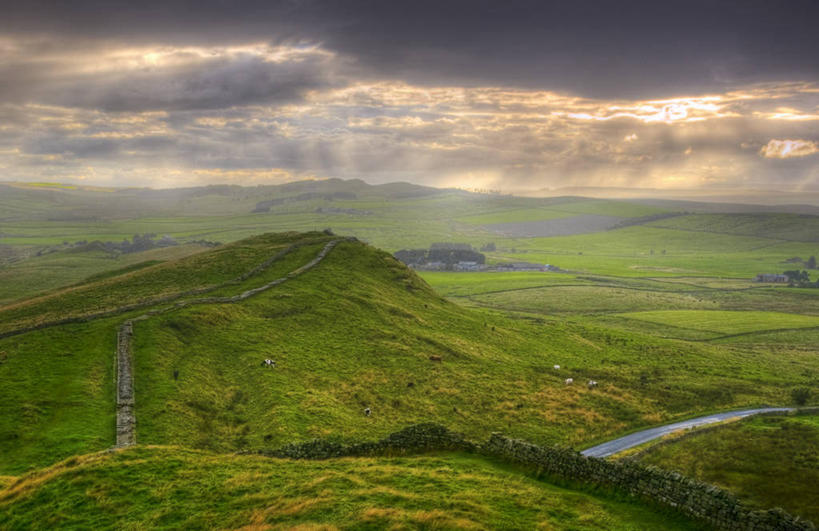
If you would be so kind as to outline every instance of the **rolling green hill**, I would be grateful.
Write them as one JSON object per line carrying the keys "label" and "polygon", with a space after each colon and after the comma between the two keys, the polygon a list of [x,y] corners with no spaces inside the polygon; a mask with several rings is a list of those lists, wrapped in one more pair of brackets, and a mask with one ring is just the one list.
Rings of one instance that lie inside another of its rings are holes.
{"label": "rolling green hill", "polygon": [[[797,352],[748,352],[741,348],[673,341],[590,323],[521,319],[485,310],[469,309],[441,298],[420,278],[389,255],[362,243],[320,233],[259,236],[192,256],[110,276],[1,309],[2,334],[71,318],[77,321],[0,338],[0,473],[16,473],[73,455],[102,449],[112,445],[114,424],[113,355],[117,329],[125,319],[134,319],[133,356],[138,442],[154,444],[173,444],[218,451],[268,448],[317,436],[353,439],[383,435],[417,422],[435,421],[480,440],[496,430],[540,443],[585,444],[637,427],[717,408],[786,402],[792,385],[809,385],[818,360]],[[291,276],[333,241],[338,244],[311,270]],[[272,287],[240,301],[235,296],[267,285]],[[275,370],[259,365],[267,357],[278,362]],[[601,383],[595,390],[585,388],[587,378]],[[575,378],[576,385],[564,385],[566,377]]]}

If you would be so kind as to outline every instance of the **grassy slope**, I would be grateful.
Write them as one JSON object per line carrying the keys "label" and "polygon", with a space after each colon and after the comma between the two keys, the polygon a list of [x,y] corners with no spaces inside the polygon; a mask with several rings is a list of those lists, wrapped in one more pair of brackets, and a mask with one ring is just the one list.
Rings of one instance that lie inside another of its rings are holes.
{"label": "grassy slope", "polygon": [[[124,314],[87,323],[61,326],[0,339],[0,454],[0,470],[23,470],[30,466],[45,464],[76,454],[110,447],[114,432],[114,352],[117,326],[129,315]],[[258,286],[265,278],[281,276],[307,262],[328,238],[324,235],[291,235],[260,236],[252,242],[231,246],[225,251],[214,250],[203,256],[192,257],[91,283],[30,302],[0,313],[4,330],[13,328],[15,324],[28,325],[37,315],[37,308],[49,315],[83,314],[90,308],[98,309],[101,302],[127,304],[164,286],[173,287],[175,279],[199,285],[231,278],[250,269],[298,239],[307,239],[311,244],[286,256],[262,274],[232,288],[232,293]],[[132,312],[130,316],[140,315],[143,311]]]}
{"label": "grassy slope", "polygon": [[[803,380],[802,371],[814,362],[794,357],[791,371],[773,371],[774,357],[753,358],[726,348],[687,345],[610,332],[590,326],[552,324],[541,326],[465,309],[439,299],[405,269],[387,255],[352,243],[339,245],[318,269],[240,306],[199,306],[136,324],[137,396],[148,396],[137,404],[141,440],[152,443],[185,443],[222,450],[280,444],[294,438],[321,436],[358,437],[385,433],[421,420],[438,421],[479,438],[497,429],[542,442],[577,442],[678,413],[763,400],[782,400],[787,379]],[[604,383],[599,391],[563,386],[564,377],[593,378]],[[260,360],[271,357],[280,365],[273,371],[259,367]],[[361,415],[367,405],[374,409],[372,418]],[[442,355],[443,363],[430,362],[429,355]],[[550,368],[556,362],[565,368],[558,374]],[[725,364],[743,367],[725,374]],[[170,378],[174,368],[180,370],[180,381]],[[643,371],[650,373],[647,384],[640,378]]]}
{"label": "grassy slope", "polygon": [[755,417],[687,437],[675,442],[659,445],[649,450],[639,458],[645,463],[676,470],[704,481],[722,486],[734,492],[740,497],[760,507],[778,506],[815,522],[819,521],[819,507],[815,485],[819,485],[819,415],[783,417]]}
{"label": "grassy slope", "polygon": [[397,458],[352,458],[321,461],[296,461],[249,456],[227,456],[167,447],[144,447],[78,457],[23,477],[0,490],[0,528],[44,527],[77,529],[102,528],[169,528],[342,529],[420,528],[425,529],[532,529],[536,527],[551,529],[696,529],[692,523],[636,504],[558,488],[475,456],[444,454]]}
{"label": "grassy slope", "polygon": [[[464,308],[443,299],[388,254],[359,243],[341,243],[312,271],[237,305],[196,305],[138,322],[134,344],[138,439],[144,443],[185,445],[220,450],[267,447],[315,436],[362,438],[383,435],[419,421],[437,421],[482,440],[492,431],[502,431],[540,443],[583,444],[633,428],[696,412],[767,402],[786,402],[791,385],[807,385],[819,362],[798,352],[771,352],[669,341],[585,323],[529,321]],[[65,456],[110,445],[113,422],[112,373],[116,326],[126,315],[103,321],[44,330],[1,340],[0,380],[14,383],[0,387],[0,473],[51,463]],[[162,278],[218,281],[238,274],[231,258],[254,265],[295,236],[261,236],[230,247],[89,284],[81,299],[70,292],[42,302],[60,308],[63,295],[76,303],[112,299],[107,290],[127,294],[135,278],[157,268],[161,274],[135,286],[148,290]],[[308,235],[315,241],[242,285],[221,289],[221,294],[236,293],[278,277],[309,260],[327,237]],[[276,370],[264,369],[258,364],[267,357],[278,361]],[[585,389],[584,378],[600,381],[598,390]],[[565,386],[562,379],[573,376],[581,385]],[[75,410],[87,403],[87,422]],[[371,418],[361,414],[367,405],[374,409]],[[428,360],[431,354],[443,357],[442,363]],[[181,371],[179,381],[172,378],[174,369]]]}
{"label": "grassy slope", "polygon": [[0,340],[0,451],[0,471],[20,472],[30,467],[53,462],[75,454],[111,447],[114,435],[114,355],[117,322],[107,320],[81,325],[72,325]]}

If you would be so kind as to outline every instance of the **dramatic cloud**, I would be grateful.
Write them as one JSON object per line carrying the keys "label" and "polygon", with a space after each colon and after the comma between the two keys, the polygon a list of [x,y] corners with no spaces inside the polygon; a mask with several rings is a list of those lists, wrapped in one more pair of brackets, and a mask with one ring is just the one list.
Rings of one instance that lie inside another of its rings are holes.
{"label": "dramatic cloud", "polygon": [[664,3],[628,1],[609,6],[596,2],[551,3],[547,2],[326,2],[319,0],[228,3],[204,0],[193,11],[185,1],[144,6],[126,2],[40,5],[34,0],[5,12],[0,24],[0,180],[82,180],[98,184],[168,186],[223,182],[252,183],[328,177],[361,178],[373,182],[404,180],[433,185],[514,190],[583,186],[819,189],[819,119],[819,38],[811,25],[817,10],[815,2],[792,0],[787,10],[758,0],[716,5],[688,1],[675,10]]}
{"label": "dramatic cloud", "polygon": [[214,109],[260,103],[295,101],[307,90],[333,86],[335,65],[333,54],[314,46],[271,46],[263,44],[225,47],[160,47],[133,49],[93,50],[69,53],[58,50],[43,53],[33,58],[28,58],[24,44],[7,41],[5,47],[0,47],[0,77],[15,80],[0,86],[0,97],[7,102],[28,102],[114,111]]}
{"label": "dramatic cloud", "polygon": [[795,157],[802,157],[814,154],[819,152],[819,143],[806,140],[780,140],[772,139],[759,151],[762,155],[768,158],[777,158],[781,159]]}

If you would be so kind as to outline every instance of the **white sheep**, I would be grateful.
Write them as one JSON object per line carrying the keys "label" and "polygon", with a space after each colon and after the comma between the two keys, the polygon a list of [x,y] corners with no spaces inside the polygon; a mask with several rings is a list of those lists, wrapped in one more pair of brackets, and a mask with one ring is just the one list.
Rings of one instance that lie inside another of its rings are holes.
{"label": "white sheep", "polygon": [[588,382],[588,386],[589,388],[593,388],[598,386],[598,382],[593,380],[589,380]]}
{"label": "white sheep", "polygon": [[568,385],[572,384],[574,380],[572,379],[574,378],[568,378],[565,380],[565,384]]}
{"label": "white sheep", "polygon": [[560,369],[560,365],[554,365],[554,370],[558,370]]}

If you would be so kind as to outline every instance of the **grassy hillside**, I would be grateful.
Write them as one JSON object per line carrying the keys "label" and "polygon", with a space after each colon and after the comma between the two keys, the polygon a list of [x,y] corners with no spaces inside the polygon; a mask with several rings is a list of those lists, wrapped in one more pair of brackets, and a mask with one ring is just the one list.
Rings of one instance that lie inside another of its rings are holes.
{"label": "grassy hillside", "polygon": [[[425,282],[386,253],[358,242],[341,242],[312,270],[240,303],[192,305],[136,322],[133,346],[138,442],[154,444],[175,444],[219,451],[270,447],[309,437],[366,438],[386,434],[416,422],[435,421],[480,439],[497,430],[538,442],[583,445],[633,428],[716,408],[787,402],[792,385],[810,385],[819,360],[795,351],[769,351],[672,341],[584,322],[519,319],[489,311],[468,309],[440,298]],[[0,473],[18,472],[75,454],[106,448],[113,441],[113,352],[117,326],[125,319],[198,297],[194,295],[90,322],[55,327],[0,339]],[[212,251],[98,280],[0,311],[4,330],[60,315],[60,309],[78,315],[193,287],[214,287],[207,296],[230,296],[262,285],[306,264],[331,237],[320,233],[260,236]],[[296,243],[304,244],[254,275],[232,284],[225,283]],[[259,366],[266,357],[278,361],[275,370]],[[599,381],[599,387],[590,391],[583,384],[587,378]],[[564,385],[567,376],[576,379],[576,385]]]}
{"label": "grassy hillside", "polygon": [[817,501],[815,485],[819,484],[819,416],[814,415],[778,417],[754,417],[653,447],[639,457],[642,462],[674,470],[733,491],[741,498],[760,507],[778,506],[815,522],[819,521],[819,505]]}
{"label": "grassy hillside", "polygon": [[738,214],[704,214],[684,216],[661,220],[649,223],[653,226],[671,228],[678,230],[726,234],[760,236],[767,238],[804,242],[819,242],[819,216],[780,213],[774,214]]}
{"label": "grassy hillside", "polygon": [[245,456],[227,456],[170,447],[145,447],[73,458],[48,469],[24,476],[0,489],[0,528],[48,527],[53,528],[138,528],[367,529],[534,529],[697,529],[692,523],[635,504],[559,488],[472,455],[444,454],[399,458],[350,458],[313,462]]}

